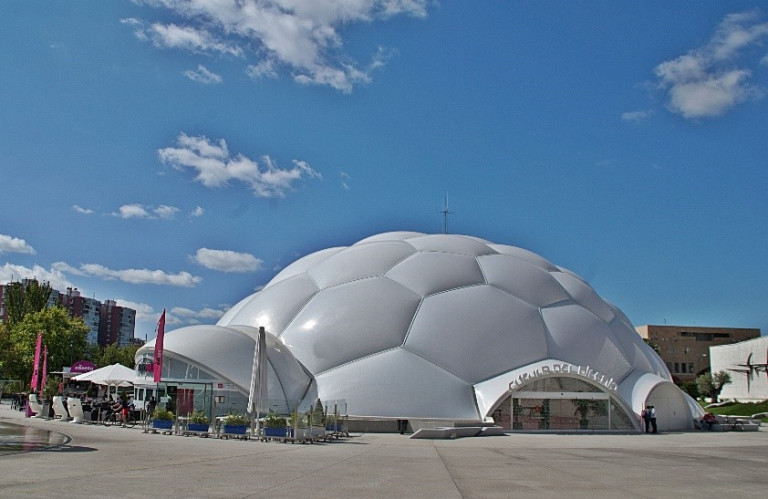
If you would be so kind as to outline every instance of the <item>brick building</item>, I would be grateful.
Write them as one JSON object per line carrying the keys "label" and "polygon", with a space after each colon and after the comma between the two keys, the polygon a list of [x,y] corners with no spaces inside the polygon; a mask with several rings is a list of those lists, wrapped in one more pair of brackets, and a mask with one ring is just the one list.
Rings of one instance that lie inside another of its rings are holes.
{"label": "brick building", "polygon": [[697,376],[710,369],[709,347],[714,346],[731,344],[759,337],[761,333],[759,328],[702,327],[694,326],[653,325],[644,325],[635,327],[641,337],[657,345],[660,350],[660,356],[667,366],[675,381],[680,382],[693,381]]}

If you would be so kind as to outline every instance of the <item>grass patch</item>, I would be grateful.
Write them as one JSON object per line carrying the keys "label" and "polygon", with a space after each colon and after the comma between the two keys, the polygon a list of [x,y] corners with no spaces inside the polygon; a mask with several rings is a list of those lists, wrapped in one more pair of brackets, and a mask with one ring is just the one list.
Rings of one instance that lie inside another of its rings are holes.
{"label": "grass patch", "polygon": [[[744,416],[750,416],[757,413],[764,412],[768,412],[768,400],[765,401],[748,403],[746,402],[734,402],[725,406],[709,408],[705,410],[714,414],[719,415]],[[768,422],[768,418],[763,418],[762,422]]]}

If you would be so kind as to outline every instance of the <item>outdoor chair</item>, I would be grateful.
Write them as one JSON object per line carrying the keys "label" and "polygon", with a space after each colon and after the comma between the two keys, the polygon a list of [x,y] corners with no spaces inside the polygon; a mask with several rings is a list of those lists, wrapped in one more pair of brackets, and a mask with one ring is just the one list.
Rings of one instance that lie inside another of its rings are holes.
{"label": "outdoor chair", "polygon": [[70,397],[67,401],[69,412],[72,418],[72,423],[82,423],[84,419],[84,415],[81,402],[80,400],[74,397]]}
{"label": "outdoor chair", "polygon": [[30,409],[35,415],[32,417],[37,417],[41,418],[45,416],[42,413],[42,407],[36,394],[30,393],[28,397],[28,405]]}
{"label": "outdoor chair", "polygon": [[66,421],[70,418],[64,405],[62,396],[54,396],[52,400],[53,409],[54,413],[54,419],[61,419],[62,421]]}

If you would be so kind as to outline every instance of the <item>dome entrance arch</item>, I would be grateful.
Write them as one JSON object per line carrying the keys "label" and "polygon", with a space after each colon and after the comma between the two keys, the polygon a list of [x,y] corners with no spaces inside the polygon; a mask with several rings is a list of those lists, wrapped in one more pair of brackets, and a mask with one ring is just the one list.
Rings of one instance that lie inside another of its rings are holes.
{"label": "dome entrance arch", "polygon": [[499,404],[492,414],[495,423],[513,431],[624,431],[631,432],[638,431],[639,427],[632,412],[610,388],[586,378],[574,375],[560,373],[547,376],[537,377],[521,384],[515,383],[505,399]]}

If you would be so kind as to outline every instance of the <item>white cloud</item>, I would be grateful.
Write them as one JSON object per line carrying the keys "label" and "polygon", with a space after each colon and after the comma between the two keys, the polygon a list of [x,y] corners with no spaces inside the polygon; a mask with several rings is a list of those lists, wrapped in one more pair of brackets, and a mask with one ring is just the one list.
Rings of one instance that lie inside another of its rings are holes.
{"label": "white cloud", "polygon": [[77,212],[81,214],[89,215],[94,213],[93,209],[84,208],[78,205],[73,205],[72,208]]}
{"label": "white cloud", "polygon": [[172,219],[179,210],[177,207],[166,205],[160,205],[156,207],[146,206],[139,204],[128,204],[120,207],[118,212],[111,212],[112,215],[123,219],[140,218],[151,219],[155,218],[168,219]]}
{"label": "white cloud", "polygon": [[194,321],[198,322],[206,320],[210,322],[214,322],[223,316],[229,308],[229,306],[223,306],[219,309],[215,309],[210,307],[205,307],[200,310],[194,310],[183,307],[175,307],[170,310],[170,313],[179,317],[186,322]]}
{"label": "white cloud", "polygon": [[103,278],[104,279],[117,279],[121,281],[136,284],[147,284],[164,285],[180,287],[194,287],[203,279],[186,272],[182,272],[175,274],[168,273],[161,270],[137,269],[126,269],[118,270],[110,269],[99,264],[81,264],[78,270],[84,275]]}
{"label": "white cloud", "polygon": [[270,60],[266,60],[254,65],[248,65],[246,69],[246,74],[250,77],[256,80],[263,78],[274,78],[278,77],[274,61]]}
{"label": "white cloud", "polygon": [[172,206],[165,205],[161,205],[156,208],[152,209],[157,217],[165,219],[172,219],[179,210],[179,208]]}
{"label": "white cloud", "polygon": [[758,22],[760,17],[759,10],[741,13],[729,14],[721,22],[711,40],[705,45],[675,59],[661,63],[655,69],[655,74],[659,78],[658,86],[668,92],[667,108],[688,118],[699,118],[720,116],[739,103],[760,97],[763,93],[762,89],[748,83],[752,73],[750,69],[736,66],[737,59],[742,60],[742,52],[751,46],[759,44],[764,37],[768,35],[768,23]]}
{"label": "white cloud", "polygon": [[632,122],[638,122],[643,121],[649,118],[653,115],[653,110],[637,110],[639,111],[634,111],[622,113],[621,118],[623,121]]}
{"label": "white cloud", "polygon": [[24,239],[17,238],[6,235],[0,234],[0,254],[5,253],[13,253],[34,254],[36,253],[33,247],[28,244]]}
{"label": "white cloud", "polygon": [[54,269],[46,269],[38,265],[34,265],[31,269],[24,266],[7,263],[0,267],[0,283],[6,283],[12,281],[20,281],[27,278],[34,278],[42,282],[48,282],[54,289],[61,290],[74,286],[60,270]]}
{"label": "white cloud", "polygon": [[235,252],[230,250],[217,250],[205,248],[200,248],[192,258],[193,261],[209,269],[227,272],[251,272],[261,269],[263,261],[250,254],[246,253]]}
{"label": "white cloud", "polygon": [[180,171],[189,168],[197,172],[195,180],[208,187],[223,187],[231,181],[239,181],[248,186],[256,196],[269,198],[282,197],[291,189],[294,182],[307,178],[322,178],[321,174],[314,170],[305,161],[293,160],[293,168],[282,169],[268,156],[263,156],[260,163],[250,159],[241,154],[230,156],[226,142],[222,139],[215,143],[203,136],[191,137],[183,133],[177,138],[177,147],[162,148],[157,153],[162,162]]}
{"label": "white cloud", "polygon": [[220,53],[240,56],[245,52],[241,47],[248,47],[249,54],[259,58],[259,63],[248,65],[247,72],[252,77],[273,77],[280,66],[287,68],[298,83],[326,85],[344,92],[350,92],[355,84],[369,81],[368,71],[381,65],[384,60],[378,52],[367,70],[361,70],[340,52],[343,42],[340,30],[354,24],[365,24],[399,15],[426,17],[428,0],[254,0],[246,2],[239,0],[143,0],[145,4],[170,10],[180,18],[178,24],[153,24],[148,27],[136,19],[124,19],[123,23],[132,27],[137,38],[143,41],[150,41],[158,47],[169,47],[182,49],[197,53]]}
{"label": "white cloud", "polygon": [[112,212],[113,216],[116,216],[124,219],[137,218],[148,218],[150,215],[148,211],[140,204],[130,204],[128,205],[124,205],[120,207],[118,213]]}
{"label": "white cloud", "polygon": [[202,207],[198,206],[190,213],[191,218],[192,217],[193,217],[197,218],[203,216],[203,215],[205,211]]}
{"label": "white cloud", "polygon": [[339,175],[341,179],[341,183],[342,187],[346,190],[349,190],[350,188],[348,184],[348,182],[351,178],[351,176],[345,172],[340,170]]}
{"label": "white cloud", "polygon": [[222,77],[210,71],[202,65],[198,65],[197,71],[189,70],[185,71],[184,75],[191,80],[199,83],[207,85],[214,84],[221,84],[223,81]]}

